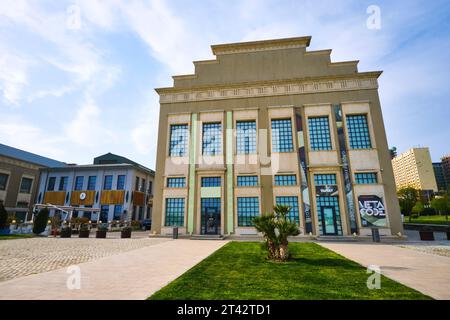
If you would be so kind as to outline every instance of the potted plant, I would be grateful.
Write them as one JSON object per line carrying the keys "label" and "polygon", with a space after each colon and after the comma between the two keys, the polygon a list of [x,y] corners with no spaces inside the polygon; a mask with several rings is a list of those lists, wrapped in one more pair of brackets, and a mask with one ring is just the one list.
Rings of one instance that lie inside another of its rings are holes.
{"label": "potted plant", "polygon": [[1,235],[5,235],[10,233],[10,230],[8,220],[8,214],[2,203],[0,203],[0,233]]}
{"label": "potted plant", "polygon": [[99,225],[98,225],[96,233],[96,238],[106,238],[106,233],[107,235],[108,228],[106,224],[101,224]]}
{"label": "potted plant", "polygon": [[432,228],[428,227],[423,227],[419,232],[421,241],[434,241],[434,234]]}
{"label": "potted plant", "polygon": [[130,226],[126,226],[121,229],[121,238],[131,238],[132,228]]}
{"label": "potted plant", "polygon": [[64,227],[63,225],[61,229],[60,236],[62,238],[70,238],[72,233],[72,230],[70,226],[64,225]]}
{"label": "potted plant", "polygon": [[80,226],[79,233],[79,238],[89,238],[90,232],[89,226],[87,224],[83,224]]}

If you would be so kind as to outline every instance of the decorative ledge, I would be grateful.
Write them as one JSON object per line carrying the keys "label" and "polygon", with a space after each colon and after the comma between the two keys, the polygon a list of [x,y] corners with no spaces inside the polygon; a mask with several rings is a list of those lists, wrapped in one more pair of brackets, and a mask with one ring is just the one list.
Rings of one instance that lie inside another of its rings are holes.
{"label": "decorative ledge", "polygon": [[181,88],[166,88],[156,89],[160,96],[160,103],[175,103],[199,101],[205,101],[270,96],[291,95],[330,92],[359,90],[378,89],[378,78],[381,73],[379,72],[355,75],[344,78],[328,79],[285,81],[274,83],[248,84],[235,85],[226,87],[194,88],[189,89]]}

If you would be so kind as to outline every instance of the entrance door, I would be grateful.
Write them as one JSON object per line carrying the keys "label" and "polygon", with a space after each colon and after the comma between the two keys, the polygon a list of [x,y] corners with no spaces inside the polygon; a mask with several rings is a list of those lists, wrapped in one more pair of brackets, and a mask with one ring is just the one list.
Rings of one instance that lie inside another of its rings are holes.
{"label": "entrance door", "polygon": [[321,210],[321,215],[322,225],[323,235],[336,235],[338,234],[337,229],[337,225],[335,208],[333,207],[322,207]]}
{"label": "entrance door", "polygon": [[201,198],[201,202],[202,234],[206,234],[213,235],[219,234],[220,226],[221,201],[220,198]]}

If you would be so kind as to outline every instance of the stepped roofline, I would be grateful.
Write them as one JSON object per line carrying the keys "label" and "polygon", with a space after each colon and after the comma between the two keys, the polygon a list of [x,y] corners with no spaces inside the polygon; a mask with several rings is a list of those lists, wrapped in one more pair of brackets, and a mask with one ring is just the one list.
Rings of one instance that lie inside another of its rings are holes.
{"label": "stepped roofline", "polygon": [[273,50],[308,47],[310,44],[311,36],[307,36],[303,37],[298,37],[277,39],[247,42],[243,42],[224,44],[212,45],[211,48],[214,55],[232,54],[239,53],[260,51]]}

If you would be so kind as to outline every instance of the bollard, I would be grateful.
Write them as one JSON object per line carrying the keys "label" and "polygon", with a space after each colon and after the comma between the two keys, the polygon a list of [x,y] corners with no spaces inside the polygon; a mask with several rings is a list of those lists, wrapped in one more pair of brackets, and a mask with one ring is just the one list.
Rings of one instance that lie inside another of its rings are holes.
{"label": "bollard", "polygon": [[177,226],[173,228],[173,239],[178,239],[178,228]]}
{"label": "bollard", "polygon": [[372,228],[371,230],[372,234],[372,238],[373,242],[380,242],[380,238],[379,229],[375,228]]}

